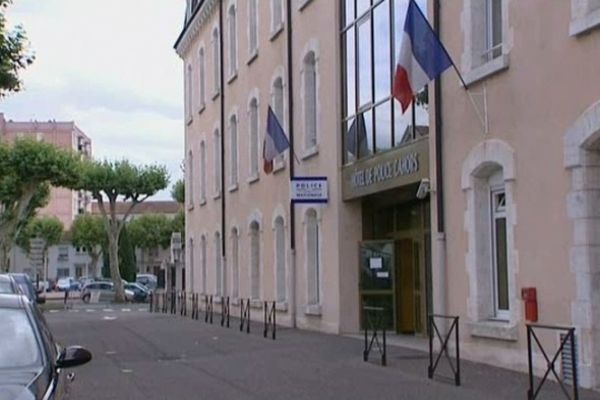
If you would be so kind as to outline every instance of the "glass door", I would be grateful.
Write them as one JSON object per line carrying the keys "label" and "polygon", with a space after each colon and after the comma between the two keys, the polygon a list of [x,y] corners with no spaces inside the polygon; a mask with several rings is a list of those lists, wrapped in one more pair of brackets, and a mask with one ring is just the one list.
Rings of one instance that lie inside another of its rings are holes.
{"label": "glass door", "polygon": [[394,241],[388,240],[382,240],[380,241],[365,241],[360,243],[360,275],[359,279],[361,328],[365,328],[365,316],[363,310],[363,306],[377,307],[381,307],[385,308],[383,322],[389,330],[396,329],[395,322],[395,274]]}

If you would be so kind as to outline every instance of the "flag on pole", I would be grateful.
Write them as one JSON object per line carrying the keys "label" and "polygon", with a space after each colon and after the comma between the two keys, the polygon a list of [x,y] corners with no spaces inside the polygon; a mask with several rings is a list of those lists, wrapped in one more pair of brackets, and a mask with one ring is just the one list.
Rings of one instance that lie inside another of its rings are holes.
{"label": "flag on pole", "polygon": [[264,162],[263,166],[264,172],[268,174],[273,171],[273,161],[277,156],[290,147],[290,144],[285,134],[283,129],[271,107],[269,106],[268,110],[267,127],[266,133],[263,145],[263,156]]}
{"label": "flag on pole", "polygon": [[414,95],[418,93],[427,83],[436,78],[449,67],[454,65],[443,45],[429,24],[426,18],[414,0],[410,0],[406,16],[400,51],[393,86],[393,95],[401,104],[404,113],[410,105]]}
{"label": "flag on pole", "polygon": [[346,150],[357,158],[360,158],[368,155],[369,150],[367,137],[366,126],[363,113],[359,113],[357,117],[353,121],[350,127],[346,133]]}

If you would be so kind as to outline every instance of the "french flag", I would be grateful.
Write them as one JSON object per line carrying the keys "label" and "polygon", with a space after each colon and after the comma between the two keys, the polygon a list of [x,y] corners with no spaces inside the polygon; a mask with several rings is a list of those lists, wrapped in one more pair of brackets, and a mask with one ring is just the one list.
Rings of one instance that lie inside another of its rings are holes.
{"label": "french flag", "polygon": [[273,160],[291,146],[283,129],[271,107],[268,107],[267,126],[267,130],[263,145],[263,170],[268,174],[273,171]]}
{"label": "french flag", "polygon": [[424,88],[426,84],[437,77],[453,64],[447,52],[428,22],[426,18],[414,0],[410,0],[405,21],[399,57],[396,69],[393,86],[393,95],[401,104],[403,113],[409,107],[415,94]]}

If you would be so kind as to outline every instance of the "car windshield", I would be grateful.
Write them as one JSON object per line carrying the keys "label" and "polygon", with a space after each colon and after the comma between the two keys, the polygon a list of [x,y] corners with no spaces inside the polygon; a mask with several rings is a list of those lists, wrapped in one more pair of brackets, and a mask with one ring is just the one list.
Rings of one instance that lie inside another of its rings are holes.
{"label": "car windshield", "polygon": [[0,309],[0,321],[2,321],[0,332],[0,369],[11,368],[19,368],[35,366],[41,366],[41,356],[40,351],[33,328],[24,310],[14,309]]}

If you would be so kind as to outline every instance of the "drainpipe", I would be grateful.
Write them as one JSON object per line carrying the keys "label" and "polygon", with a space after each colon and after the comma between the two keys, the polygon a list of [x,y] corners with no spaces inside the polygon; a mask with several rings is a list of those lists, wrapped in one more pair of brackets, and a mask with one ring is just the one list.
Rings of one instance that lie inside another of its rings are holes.
{"label": "drainpipe", "polygon": [[[432,286],[433,298],[432,313],[447,314],[447,285],[446,262],[446,247],[445,228],[443,170],[442,165],[443,161],[442,134],[443,123],[442,118],[442,106],[441,75],[434,82],[434,93],[435,101],[434,106],[435,112],[434,116],[435,122],[435,148],[436,166],[435,170],[436,178],[436,199],[437,221],[437,232],[435,240],[437,248],[437,254],[436,265],[438,266],[437,270],[432,271]],[[440,0],[433,0],[433,27],[435,31],[439,36],[441,28],[440,13]]]}
{"label": "drainpipe", "polygon": [[[287,0],[287,4],[286,8],[287,14],[286,20],[287,40],[287,46],[288,94],[289,132],[289,140],[290,144],[289,155],[290,182],[294,175],[294,118],[293,99],[294,95],[293,86],[293,52],[292,29],[292,0]],[[292,328],[296,328],[296,260],[295,237],[295,212],[294,205],[290,200],[290,260],[290,315]]]}
{"label": "drainpipe", "polygon": [[223,45],[224,41],[223,28],[223,0],[220,0],[219,9],[219,46],[220,52],[219,56],[220,60],[220,123],[221,127],[220,131],[221,149],[221,223],[222,267],[221,276],[223,281],[227,275],[223,272],[226,270],[226,200],[225,174],[225,157],[226,153],[225,148],[225,95],[224,72],[224,58]]}

